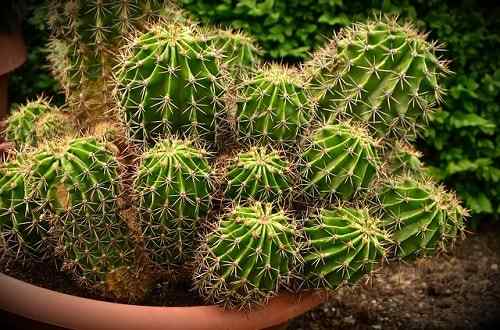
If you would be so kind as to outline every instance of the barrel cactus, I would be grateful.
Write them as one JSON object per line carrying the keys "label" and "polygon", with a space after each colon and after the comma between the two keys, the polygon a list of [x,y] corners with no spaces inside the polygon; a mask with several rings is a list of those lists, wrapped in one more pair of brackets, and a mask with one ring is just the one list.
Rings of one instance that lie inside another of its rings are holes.
{"label": "barrel cactus", "polygon": [[[317,75],[311,77],[319,107],[318,114],[323,121],[331,122],[338,116],[352,118],[368,124],[379,137],[400,137],[408,139],[413,137],[416,131],[426,123],[433,108],[442,100],[444,89],[439,80],[448,72],[445,61],[440,60],[437,54],[440,48],[437,44],[426,40],[426,35],[418,32],[409,24],[400,25],[395,18],[381,19],[343,29],[328,47],[336,46],[336,55],[324,61],[334,61],[322,70],[312,71]],[[316,55],[320,57],[333,52],[321,51]],[[315,62],[322,63],[321,59],[316,59]]]}
{"label": "barrel cactus", "polygon": [[369,209],[365,207],[340,206],[330,209],[320,209],[310,218],[306,222],[304,229],[307,237],[308,248],[304,254],[305,270],[305,278],[310,286],[319,288],[336,289],[341,283],[355,283],[363,276],[371,272],[386,256],[386,250],[390,240],[388,233],[384,230],[382,221],[371,215]]}
{"label": "barrel cactus", "polygon": [[391,233],[391,237],[395,244],[394,254],[399,258],[411,258],[417,256],[423,256],[432,254],[440,250],[444,250],[455,242],[464,232],[464,219],[468,212],[461,207],[455,195],[434,184],[431,179],[415,178],[403,176],[390,180],[385,184],[378,196],[385,214],[383,220],[386,227]]}
{"label": "barrel cactus", "polygon": [[398,141],[391,146],[387,156],[387,161],[391,175],[395,176],[407,174],[413,175],[417,176],[425,174],[425,169],[424,165],[421,160],[422,154],[418,151],[412,146],[402,141]]}
{"label": "barrel cactus", "polygon": [[349,200],[356,194],[367,189],[380,172],[381,164],[376,149],[377,143],[363,127],[346,123],[340,123],[333,125],[327,125],[314,130],[311,134],[300,156],[301,160],[301,179],[304,192],[311,196],[319,196],[331,199],[338,199]]}
{"label": "barrel cactus", "polygon": [[225,197],[230,200],[243,200],[269,202],[280,200],[283,201],[289,197],[292,187],[292,172],[290,162],[278,151],[263,147],[253,147],[249,151],[241,152],[233,159],[228,167],[226,178],[227,179],[225,193]]}
{"label": "barrel cactus", "polygon": [[218,64],[223,55],[214,50],[206,35],[194,26],[172,23],[172,24],[152,26],[148,32],[137,37],[123,54],[116,77],[117,94],[124,121],[129,130],[130,138],[140,143],[150,143],[163,137],[168,133],[174,133],[192,138],[202,138],[210,142],[215,141],[218,126],[221,120],[223,106],[221,78],[222,74]]}
{"label": "barrel cactus", "polygon": [[221,304],[230,307],[246,308],[255,304],[263,303],[276,294],[281,287],[291,287],[297,274],[298,267],[301,263],[298,239],[299,231],[291,218],[283,211],[274,212],[271,204],[264,204],[257,202],[249,206],[237,206],[230,212],[222,217],[217,226],[206,238],[201,247],[197,256],[197,267],[194,277],[196,287],[207,302]]}
{"label": "barrel cactus", "polygon": [[236,104],[235,125],[239,139],[246,143],[253,142],[291,144],[295,143],[308,125],[311,117],[311,109],[305,89],[305,83],[297,70],[279,65],[268,65],[258,69],[241,83],[236,92]]}
{"label": "barrel cactus", "polygon": [[224,60],[221,61],[221,64],[227,66],[229,71],[236,71],[251,68],[260,63],[260,55],[261,51],[256,47],[253,38],[240,31],[235,31],[227,29],[219,29],[207,33],[212,33],[213,48],[222,53]]}
{"label": "barrel cactus", "polygon": [[134,183],[134,188],[139,204],[141,225],[146,249],[155,263],[166,268],[181,264],[192,257],[197,230],[201,218],[207,214],[210,206],[212,189],[211,174],[212,170],[207,161],[207,152],[197,148],[186,141],[171,139],[165,139],[142,155]]}

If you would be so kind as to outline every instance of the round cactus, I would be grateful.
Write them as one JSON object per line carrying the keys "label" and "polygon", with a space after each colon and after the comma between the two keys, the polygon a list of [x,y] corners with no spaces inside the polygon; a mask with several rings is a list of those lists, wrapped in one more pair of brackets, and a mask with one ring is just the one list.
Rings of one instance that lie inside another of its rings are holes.
{"label": "round cactus", "polygon": [[376,142],[363,128],[345,123],[340,123],[335,125],[326,125],[315,130],[308,138],[307,144],[301,154],[301,178],[304,191],[308,195],[342,199],[347,200],[357,193],[368,188],[380,171],[381,163],[377,155]]}
{"label": "round cactus", "polygon": [[[318,116],[329,123],[339,114],[367,123],[379,137],[393,136],[412,139],[417,128],[427,121],[429,115],[435,105],[441,101],[444,90],[439,83],[440,78],[447,73],[446,62],[440,60],[436,54],[439,49],[438,45],[427,41],[424,34],[420,34],[409,24],[399,25],[395,19],[387,18],[345,28],[328,47],[336,46],[336,55],[323,60],[319,59],[313,61],[317,63],[332,62],[321,70],[315,70],[312,79],[319,105]],[[317,58],[333,53],[323,50],[318,53]]]}
{"label": "round cactus", "polygon": [[311,115],[311,110],[304,88],[304,82],[300,74],[294,69],[276,65],[268,65],[260,68],[252,75],[243,81],[237,89],[236,104],[236,128],[239,138],[245,142],[261,142],[265,143],[274,142],[289,144],[294,143],[308,125]]}
{"label": "round cactus", "polygon": [[34,131],[36,140],[39,144],[43,142],[51,140],[62,137],[66,135],[71,135],[75,134],[72,119],[69,115],[64,113],[60,111],[51,111],[40,116],[40,117],[35,123]]}
{"label": "round cactus", "polygon": [[390,150],[388,154],[387,160],[389,167],[391,175],[396,176],[407,174],[415,175],[416,176],[423,175],[425,171],[424,165],[420,159],[422,158],[422,154],[418,151],[412,146],[406,143],[401,141],[397,141],[393,146],[390,146]]}
{"label": "round cactus", "polygon": [[188,142],[172,139],[167,139],[160,142],[153,148],[143,154],[134,183],[134,188],[138,198],[142,230],[146,247],[154,262],[167,268],[173,265],[178,265],[192,257],[197,230],[200,219],[208,212],[211,200],[212,184],[210,176],[212,171],[207,160],[207,153],[203,150],[195,148]]}
{"label": "round cactus", "polygon": [[172,23],[173,24],[151,26],[148,32],[137,37],[124,53],[116,77],[117,95],[123,114],[123,118],[131,139],[141,143],[146,143],[160,139],[170,132],[188,137],[201,138],[214,143],[221,118],[223,90],[220,79],[219,61],[223,56],[215,51],[207,37],[194,26]]}
{"label": "round cactus", "polygon": [[378,263],[379,265],[386,254],[386,247],[390,241],[389,235],[382,229],[383,225],[382,221],[372,216],[367,208],[359,208],[341,206],[331,209],[322,209],[305,223],[305,228],[308,244],[308,248],[304,254],[305,267],[305,277],[311,287],[334,289],[343,283],[355,284],[363,275],[371,272]]}
{"label": "round cactus", "polygon": [[0,234],[4,243],[3,252],[17,256],[42,256],[47,250],[48,222],[45,221],[46,218],[43,210],[39,210],[33,198],[27,183],[28,177],[30,173],[30,163],[28,159],[21,159],[20,157],[15,160],[0,165]]}
{"label": "round cactus", "polygon": [[258,202],[248,207],[236,206],[233,211],[223,217],[213,232],[209,233],[201,247],[197,259],[197,267],[194,277],[196,287],[207,302],[223,304],[227,307],[236,307],[245,308],[260,303],[266,302],[268,298],[276,294],[281,287],[289,287],[296,274],[297,267],[300,263],[299,246],[297,242],[298,230],[291,219],[286,215],[284,211],[274,212],[271,204],[262,204]]}
{"label": "round cactus", "polygon": [[221,64],[226,65],[230,71],[239,70],[252,67],[256,65],[260,62],[260,57],[261,52],[255,45],[253,38],[239,31],[223,30],[218,29],[218,30],[212,32],[213,36],[211,37],[214,48],[222,53],[223,57]]}
{"label": "round cactus", "polygon": [[430,179],[415,178],[403,176],[386,183],[379,196],[384,212],[384,224],[391,233],[391,237],[395,244],[395,255],[400,258],[405,258],[432,254],[439,250],[444,250],[449,245],[454,243],[464,231],[464,219],[467,214],[466,210],[462,208],[454,194],[447,192],[441,187],[434,184]]}
{"label": "round cactus", "polygon": [[249,151],[239,153],[229,166],[227,176],[227,183],[225,191],[225,197],[232,200],[243,200],[269,202],[286,199],[292,188],[290,163],[278,152],[264,147],[253,147]]}
{"label": "round cactus", "polygon": [[[44,115],[48,113],[52,113],[56,116],[60,116],[55,112],[59,112],[58,109],[50,105],[48,100],[43,98],[38,98],[37,100],[29,102],[21,106],[16,110],[12,114],[8,119],[5,131],[5,135],[7,140],[14,143],[19,148],[26,146],[36,146],[38,142],[37,135],[37,124]],[[56,131],[48,132],[45,132],[52,136],[53,136],[62,131],[57,129]]]}

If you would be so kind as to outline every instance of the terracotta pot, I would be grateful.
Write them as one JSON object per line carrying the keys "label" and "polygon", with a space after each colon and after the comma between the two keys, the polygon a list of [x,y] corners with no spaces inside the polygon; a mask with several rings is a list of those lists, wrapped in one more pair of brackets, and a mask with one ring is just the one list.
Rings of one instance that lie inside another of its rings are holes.
{"label": "terracotta pot", "polygon": [[0,273],[0,308],[11,313],[47,324],[75,330],[117,329],[122,330],[132,329],[165,330],[171,329],[182,330],[264,329],[278,326],[299,315],[315,307],[326,300],[327,295],[319,291],[310,291],[297,296],[285,294],[272,299],[267,305],[249,312],[233,311],[227,311],[215,306],[169,307],[154,307],[111,303],[68,295],[38,287],[15,279]]}

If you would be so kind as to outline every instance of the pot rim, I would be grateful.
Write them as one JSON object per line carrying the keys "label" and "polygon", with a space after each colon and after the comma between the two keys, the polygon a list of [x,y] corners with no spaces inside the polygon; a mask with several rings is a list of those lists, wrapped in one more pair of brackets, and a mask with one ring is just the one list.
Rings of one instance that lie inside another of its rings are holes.
{"label": "pot rim", "polygon": [[131,305],[108,302],[74,296],[39,287],[16,279],[0,272],[0,308],[12,313],[40,322],[65,328],[83,330],[107,329],[111,330],[144,329],[154,330],[177,329],[195,330],[224,329],[263,329],[281,324],[293,318],[302,314],[327,300],[327,294],[321,290],[305,291],[296,295],[285,293],[271,299],[268,304],[250,311],[230,311],[214,305],[206,306],[170,307]]}

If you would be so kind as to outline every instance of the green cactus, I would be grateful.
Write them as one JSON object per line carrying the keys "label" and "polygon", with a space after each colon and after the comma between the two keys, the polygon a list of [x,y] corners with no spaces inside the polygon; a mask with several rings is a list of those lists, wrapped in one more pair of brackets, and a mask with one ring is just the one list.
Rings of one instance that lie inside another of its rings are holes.
{"label": "green cactus", "polygon": [[38,210],[38,206],[33,199],[27,181],[30,174],[30,161],[25,157],[18,157],[17,159],[1,164],[0,165],[0,233],[5,244],[3,252],[16,256],[31,257],[29,256],[42,257],[48,250],[48,232],[49,228],[46,215],[42,210]]}
{"label": "green cactus", "polygon": [[51,142],[33,153],[33,168],[29,186],[31,190],[36,192],[36,199],[42,208],[50,209],[54,216],[55,231],[54,235],[57,242],[57,251],[64,257],[64,268],[74,273],[82,284],[106,291],[108,286],[107,277],[115,277],[115,272],[128,270],[134,259],[134,252],[127,224],[118,217],[117,199],[119,195],[119,164],[111,148],[91,136],[81,138],[67,138],[61,141]]}
{"label": "green cactus", "polygon": [[455,195],[434,184],[430,179],[414,178],[407,176],[402,176],[386,183],[379,196],[384,212],[384,222],[391,235],[392,239],[395,243],[395,255],[400,258],[411,258],[417,256],[423,256],[432,254],[439,250],[444,250],[455,242],[464,232],[464,219],[467,215],[467,211],[461,207]]}
{"label": "green cactus", "polygon": [[223,217],[213,232],[209,233],[202,245],[197,258],[197,265],[194,277],[195,287],[199,290],[200,294],[207,302],[221,304],[227,307],[235,307],[246,308],[255,304],[264,303],[271,297],[277,293],[280,288],[290,286],[296,274],[297,267],[301,262],[297,240],[299,232],[292,220],[282,211],[273,213],[273,208],[271,204],[262,204],[257,202],[249,207],[236,206],[233,211]]}
{"label": "green cactus", "polygon": [[255,142],[293,144],[308,125],[311,117],[311,110],[305,91],[305,84],[300,74],[294,69],[278,65],[269,65],[259,68],[256,72],[241,83],[236,93],[236,128],[239,138],[245,142]]}
{"label": "green cactus", "polygon": [[58,133],[64,133],[66,129],[71,129],[72,126],[70,120],[64,120],[64,123],[59,123],[65,127],[56,126],[53,131],[44,131],[46,132],[39,131],[40,121],[44,122],[47,118],[54,117],[62,118],[64,116],[59,109],[50,105],[48,100],[41,97],[34,101],[28,102],[17,109],[12,114],[7,120],[6,128],[4,132],[7,140],[14,143],[18,149],[27,146],[35,146],[41,141],[37,138],[42,138],[42,142],[46,138],[50,138],[58,136]]}
{"label": "green cactus", "polygon": [[304,192],[312,197],[317,196],[330,198],[334,197],[346,200],[351,198],[357,193],[367,189],[380,172],[381,164],[376,151],[376,142],[367,132],[364,128],[346,123],[341,123],[334,125],[327,125],[319,128],[312,132],[301,155],[301,178]]}
{"label": "green cactus", "polygon": [[425,171],[425,167],[421,160],[422,154],[418,151],[411,145],[401,141],[397,141],[393,146],[390,146],[390,151],[388,152],[387,161],[389,166],[390,174],[393,176],[398,176],[406,174],[410,174],[415,176],[424,175]]}
{"label": "green cactus", "polygon": [[218,29],[210,33],[214,34],[211,38],[215,49],[221,52],[223,56],[222,64],[227,66],[230,71],[236,71],[253,67],[260,63],[260,57],[261,51],[255,46],[256,42],[253,38],[239,31],[235,31],[227,29]]}
{"label": "green cactus", "polygon": [[211,169],[207,160],[207,153],[203,150],[197,149],[188,142],[172,139],[165,139],[143,154],[134,183],[134,187],[139,203],[141,225],[146,248],[154,262],[159,265],[168,268],[173,265],[178,265],[192,257],[198,227],[200,219],[207,214],[211,201],[212,186],[211,177]]}
{"label": "green cactus", "polygon": [[342,283],[354,284],[364,275],[370,273],[376,265],[381,263],[386,254],[386,247],[390,241],[389,235],[382,229],[383,225],[382,221],[372,216],[367,208],[359,208],[341,206],[331,209],[322,209],[306,222],[304,229],[308,240],[308,248],[304,254],[305,267],[305,278],[310,286],[318,288],[336,289]]}
{"label": "green cactus", "polygon": [[291,164],[278,151],[270,150],[264,147],[253,147],[249,151],[239,153],[229,166],[227,176],[227,183],[225,191],[225,197],[234,200],[243,200],[269,202],[286,199],[291,191],[292,186],[291,177]]}
{"label": "green cactus", "polygon": [[313,70],[312,83],[319,107],[318,114],[325,121],[332,122],[336,116],[353,118],[368,124],[379,137],[392,137],[413,138],[417,129],[425,124],[433,107],[441,101],[444,90],[438,80],[448,72],[445,61],[441,61],[436,53],[440,50],[438,44],[426,41],[426,35],[417,32],[410,24],[402,25],[398,24],[396,19],[387,18],[345,28],[327,48],[336,47],[336,55],[332,56],[333,51],[322,50],[316,55],[327,59],[316,58],[313,63],[323,63],[323,69]]}
{"label": "green cactus", "polygon": [[35,134],[36,140],[39,144],[51,140],[55,139],[60,138],[66,135],[73,135],[75,131],[73,124],[72,119],[69,115],[64,113],[60,111],[51,111],[40,116],[40,118],[36,121],[34,130]]}
{"label": "green cactus", "polygon": [[202,33],[194,26],[175,23],[170,24],[152,26],[148,32],[137,37],[124,53],[116,77],[118,101],[121,105],[124,121],[129,130],[130,138],[136,142],[145,143],[160,139],[168,133],[174,133],[193,138],[202,138],[214,143],[221,118],[223,89],[221,82],[222,77],[219,65],[222,55],[214,50],[207,36]]}

